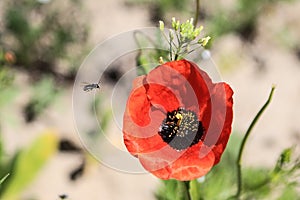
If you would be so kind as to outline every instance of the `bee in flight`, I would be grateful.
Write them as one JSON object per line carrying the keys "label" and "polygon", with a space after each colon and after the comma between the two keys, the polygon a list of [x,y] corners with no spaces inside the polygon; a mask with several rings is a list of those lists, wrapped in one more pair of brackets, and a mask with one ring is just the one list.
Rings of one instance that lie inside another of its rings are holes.
{"label": "bee in flight", "polygon": [[93,84],[89,83],[84,83],[83,87],[83,91],[88,92],[93,90],[94,89],[100,89],[100,82],[96,83],[91,83]]}

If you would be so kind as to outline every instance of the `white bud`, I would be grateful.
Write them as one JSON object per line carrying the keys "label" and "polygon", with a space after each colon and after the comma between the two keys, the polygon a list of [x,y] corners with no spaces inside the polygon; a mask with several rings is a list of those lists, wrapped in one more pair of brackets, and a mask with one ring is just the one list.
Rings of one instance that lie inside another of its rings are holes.
{"label": "white bud", "polygon": [[194,25],[193,24],[193,20],[195,19],[191,18],[190,20],[190,24]]}
{"label": "white bud", "polygon": [[164,22],[163,21],[159,21],[159,27],[162,32],[164,29]]}

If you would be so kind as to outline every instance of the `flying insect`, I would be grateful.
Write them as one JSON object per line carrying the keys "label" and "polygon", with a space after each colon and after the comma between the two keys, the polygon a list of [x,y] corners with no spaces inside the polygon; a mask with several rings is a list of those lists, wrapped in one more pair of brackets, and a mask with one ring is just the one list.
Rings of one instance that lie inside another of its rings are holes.
{"label": "flying insect", "polygon": [[100,89],[100,81],[97,83],[84,83],[83,87],[83,91],[88,92],[89,92],[95,89]]}

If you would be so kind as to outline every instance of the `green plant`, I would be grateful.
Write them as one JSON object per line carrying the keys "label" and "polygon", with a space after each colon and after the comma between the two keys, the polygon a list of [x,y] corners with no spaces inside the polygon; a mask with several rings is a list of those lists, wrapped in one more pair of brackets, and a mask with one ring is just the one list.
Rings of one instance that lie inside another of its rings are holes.
{"label": "green plant", "polygon": [[45,131],[42,135],[38,137],[30,147],[20,150],[11,157],[7,157],[5,154],[2,143],[2,140],[0,140],[0,177],[2,177],[1,181],[0,192],[0,199],[13,200],[18,198],[20,194],[34,179],[37,175],[40,170],[54,153],[56,152],[58,141],[56,134],[52,131]]}
{"label": "green plant", "polygon": [[[9,70],[10,62],[11,61],[13,62],[14,56],[11,52],[5,52],[1,45],[0,48],[0,91],[4,90],[7,88],[11,86],[14,79],[13,73]],[[9,58],[10,60],[8,60]]]}
{"label": "green plant", "polygon": [[27,122],[30,122],[36,119],[36,117],[40,115],[44,109],[46,109],[55,99],[58,94],[58,90],[55,85],[54,80],[50,77],[43,77],[43,79],[38,82],[37,83],[34,87],[33,89],[33,93],[29,101],[25,107],[24,110],[25,118]]}
{"label": "green plant", "polygon": [[[67,78],[73,74],[72,67],[69,66],[69,72],[63,73],[57,71],[57,66],[60,60],[64,60],[71,61],[81,55],[82,47],[87,38],[87,26],[74,14],[80,12],[80,6],[78,1],[69,0],[62,6],[60,2],[52,1],[45,4],[35,0],[14,0],[12,1],[8,1],[5,5],[5,28],[1,34],[2,36],[0,39],[6,49],[12,50],[16,55],[16,65],[28,70],[34,70],[65,78]],[[69,55],[71,47],[73,53]]]}
{"label": "green plant", "polygon": [[279,2],[290,2],[294,0],[250,0],[252,1],[244,0],[238,0],[234,7],[229,10],[225,10],[221,8],[217,8],[217,10],[210,14],[208,18],[208,29],[210,30],[210,34],[215,38],[230,32],[235,32],[242,36],[246,40],[251,41],[255,38],[257,22],[260,15],[266,7]]}
{"label": "green plant", "polygon": [[159,20],[164,20],[168,12],[174,11],[177,12],[182,12],[187,11],[187,6],[189,2],[188,0],[127,0],[127,2],[133,4],[148,5],[148,8],[150,8],[151,21],[155,23]]}

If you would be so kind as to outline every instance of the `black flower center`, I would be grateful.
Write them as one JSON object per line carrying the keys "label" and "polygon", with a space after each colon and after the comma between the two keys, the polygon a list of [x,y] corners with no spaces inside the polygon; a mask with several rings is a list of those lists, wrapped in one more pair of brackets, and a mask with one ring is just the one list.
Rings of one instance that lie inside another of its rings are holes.
{"label": "black flower center", "polygon": [[159,134],[166,143],[176,150],[180,151],[188,148],[199,142],[204,133],[204,129],[201,121],[198,121],[197,115],[192,111],[186,110],[183,108],[178,108],[178,109],[167,113],[166,117],[163,121],[159,129]]}

